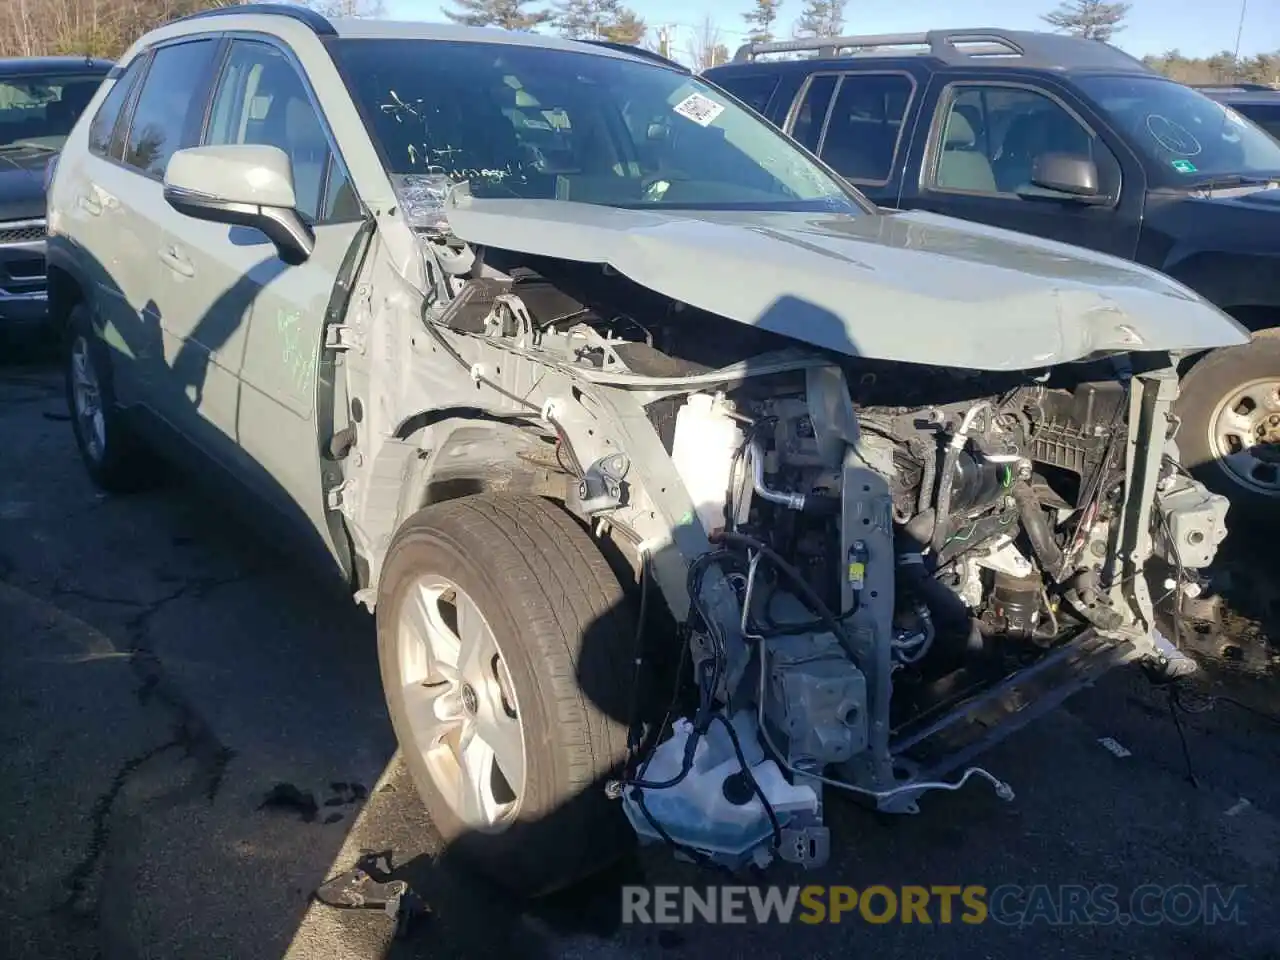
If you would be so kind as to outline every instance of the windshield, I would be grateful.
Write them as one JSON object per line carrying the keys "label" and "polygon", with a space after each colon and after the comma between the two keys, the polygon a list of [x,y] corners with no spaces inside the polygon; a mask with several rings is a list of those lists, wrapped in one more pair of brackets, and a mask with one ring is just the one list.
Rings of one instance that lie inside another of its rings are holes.
{"label": "windshield", "polygon": [[1183,185],[1231,175],[1266,178],[1280,176],[1280,144],[1238,113],[1188,87],[1156,77],[1080,77],[1078,83],[1148,161],[1155,186]]}
{"label": "windshield", "polygon": [[701,209],[801,210],[855,213],[862,210],[852,192],[767,123],[702,81],[663,66],[592,54],[520,45],[441,41],[348,39],[333,44],[334,55],[389,171],[401,175],[442,175],[455,182],[468,181],[475,197],[567,200],[608,206]]}
{"label": "windshield", "polygon": [[76,74],[63,76],[15,77],[0,77],[0,150],[30,148],[56,150],[60,148],[77,120],[101,83],[102,74]]}

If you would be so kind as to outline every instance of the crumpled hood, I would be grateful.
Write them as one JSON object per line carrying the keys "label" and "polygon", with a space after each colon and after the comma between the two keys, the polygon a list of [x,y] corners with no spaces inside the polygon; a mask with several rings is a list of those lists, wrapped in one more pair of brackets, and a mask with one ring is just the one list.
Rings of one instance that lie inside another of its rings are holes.
{"label": "crumpled hood", "polygon": [[469,243],[564,259],[607,264],[637,283],[698,308],[853,356],[985,370],[1019,370],[1073,361],[1104,351],[1177,351],[1238,344],[1250,339],[1245,329],[1192,291],[1155,271],[1109,256],[985,226],[919,212],[870,215],[803,213],[631,210],[554,200],[478,199],[454,190],[445,203],[451,232]]}

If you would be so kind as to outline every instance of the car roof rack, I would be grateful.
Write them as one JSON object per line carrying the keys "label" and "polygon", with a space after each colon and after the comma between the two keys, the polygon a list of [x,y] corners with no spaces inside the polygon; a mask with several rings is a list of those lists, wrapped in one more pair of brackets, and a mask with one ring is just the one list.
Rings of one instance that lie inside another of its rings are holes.
{"label": "car roof rack", "polygon": [[674,68],[684,73],[691,73],[690,69],[684,65],[661,55],[657,52],[640,47],[607,40],[584,39],[579,42],[615,51],[629,54]]}
{"label": "car roof rack", "polygon": [[1080,69],[1112,69],[1125,71],[1153,72],[1140,60],[1104,42],[1048,32],[1006,30],[998,28],[964,28],[911,33],[820,37],[746,44],[735,51],[734,62],[751,62],[759,55],[816,51],[820,58],[850,57],[931,56],[952,65],[964,65],[995,60],[1015,62],[1019,65],[1063,70]]}
{"label": "car roof rack", "polygon": [[181,23],[224,16],[237,16],[266,15],[286,17],[306,25],[315,33],[322,36],[336,36],[337,32],[332,23],[325,17],[313,9],[299,5],[279,3],[248,3],[216,7],[179,18],[173,22]]}

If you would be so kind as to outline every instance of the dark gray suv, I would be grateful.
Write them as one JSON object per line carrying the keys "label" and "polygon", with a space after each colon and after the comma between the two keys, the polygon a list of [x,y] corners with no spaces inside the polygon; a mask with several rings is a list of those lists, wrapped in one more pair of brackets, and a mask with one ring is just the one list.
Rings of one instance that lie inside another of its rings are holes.
{"label": "dark gray suv", "polygon": [[45,212],[46,173],[70,131],[111,67],[111,62],[81,58],[51,57],[43,58],[0,59],[0,328],[44,321],[47,301],[44,248],[46,231]]}

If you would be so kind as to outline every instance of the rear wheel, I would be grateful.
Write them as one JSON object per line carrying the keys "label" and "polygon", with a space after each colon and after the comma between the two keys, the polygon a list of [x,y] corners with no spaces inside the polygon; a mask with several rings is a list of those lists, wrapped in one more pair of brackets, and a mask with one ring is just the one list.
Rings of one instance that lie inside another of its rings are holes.
{"label": "rear wheel", "polygon": [[71,311],[67,321],[64,349],[66,394],[75,440],[85,466],[96,485],[109,492],[127,492],[138,488],[146,482],[151,464],[143,449],[125,423],[115,400],[106,348],[92,327],[87,307],[78,303]]}
{"label": "rear wheel", "polygon": [[1275,522],[1280,516],[1280,340],[1279,331],[1264,331],[1247,344],[1215,351],[1201,359],[1183,379],[1175,411],[1182,420],[1177,439],[1184,464],[1209,488],[1230,498],[1233,510],[1249,514],[1251,519]]}
{"label": "rear wheel", "polygon": [[389,710],[406,762],[430,816],[454,855],[509,889],[525,895],[547,894],[585,877],[617,857],[632,834],[617,803],[604,797],[604,782],[619,771],[625,755],[630,653],[634,623],[617,578],[585,531],[557,505],[538,497],[504,497],[484,494],[430,506],[408,520],[393,540],[380,580],[377,614],[379,658]]}

